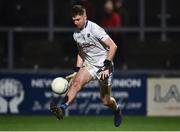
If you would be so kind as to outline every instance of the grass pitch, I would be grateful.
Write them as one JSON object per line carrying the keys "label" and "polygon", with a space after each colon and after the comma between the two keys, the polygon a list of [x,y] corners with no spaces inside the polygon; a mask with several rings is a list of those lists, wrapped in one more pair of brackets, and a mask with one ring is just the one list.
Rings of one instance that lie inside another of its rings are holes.
{"label": "grass pitch", "polygon": [[114,127],[113,122],[113,117],[111,116],[72,116],[66,117],[62,120],[58,120],[53,116],[13,116],[7,115],[9,116],[2,116],[1,114],[0,119],[0,131],[180,131],[180,117],[156,117],[134,116],[125,116],[124,115],[122,124],[119,128]]}

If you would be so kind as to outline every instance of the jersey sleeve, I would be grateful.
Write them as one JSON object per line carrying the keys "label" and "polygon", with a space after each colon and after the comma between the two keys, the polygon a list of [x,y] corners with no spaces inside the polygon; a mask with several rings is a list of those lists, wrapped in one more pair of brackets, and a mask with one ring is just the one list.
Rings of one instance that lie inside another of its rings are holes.
{"label": "jersey sleeve", "polygon": [[108,37],[109,39],[109,36],[105,31],[104,29],[97,25],[92,25],[92,32],[94,36],[98,39],[102,41],[105,41]]}

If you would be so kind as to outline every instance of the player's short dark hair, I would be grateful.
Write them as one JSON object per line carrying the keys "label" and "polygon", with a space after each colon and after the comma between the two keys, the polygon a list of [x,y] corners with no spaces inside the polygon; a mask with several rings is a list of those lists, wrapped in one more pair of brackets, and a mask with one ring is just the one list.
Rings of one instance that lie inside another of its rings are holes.
{"label": "player's short dark hair", "polygon": [[86,11],[84,6],[80,5],[74,5],[72,8],[71,14],[73,18],[74,17],[78,15],[82,15],[80,16],[84,15],[84,14]]}

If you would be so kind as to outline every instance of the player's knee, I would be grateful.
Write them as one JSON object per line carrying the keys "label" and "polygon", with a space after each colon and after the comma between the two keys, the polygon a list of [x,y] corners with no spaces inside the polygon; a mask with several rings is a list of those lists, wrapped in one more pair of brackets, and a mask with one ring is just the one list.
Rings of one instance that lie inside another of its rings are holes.
{"label": "player's knee", "polygon": [[76,80],[72,83],[72,86],[70,86],[74,88],[72,89],[77,89],[77,90],[81,88],[81,84],[80,81]]}
{"label": "player's knee", "polygon": [[106,106],[108,106],[110,101],[109,99],[105,98],[101,98],[102,104]]}

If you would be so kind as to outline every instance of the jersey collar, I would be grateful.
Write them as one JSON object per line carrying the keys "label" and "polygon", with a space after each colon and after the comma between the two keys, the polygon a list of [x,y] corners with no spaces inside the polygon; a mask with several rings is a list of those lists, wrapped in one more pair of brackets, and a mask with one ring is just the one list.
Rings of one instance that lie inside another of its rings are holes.
{"label": "jersey collar", "polygon": [[86,28],[88,24],[88,19],[85,23],[84,29],[85,28]]}

